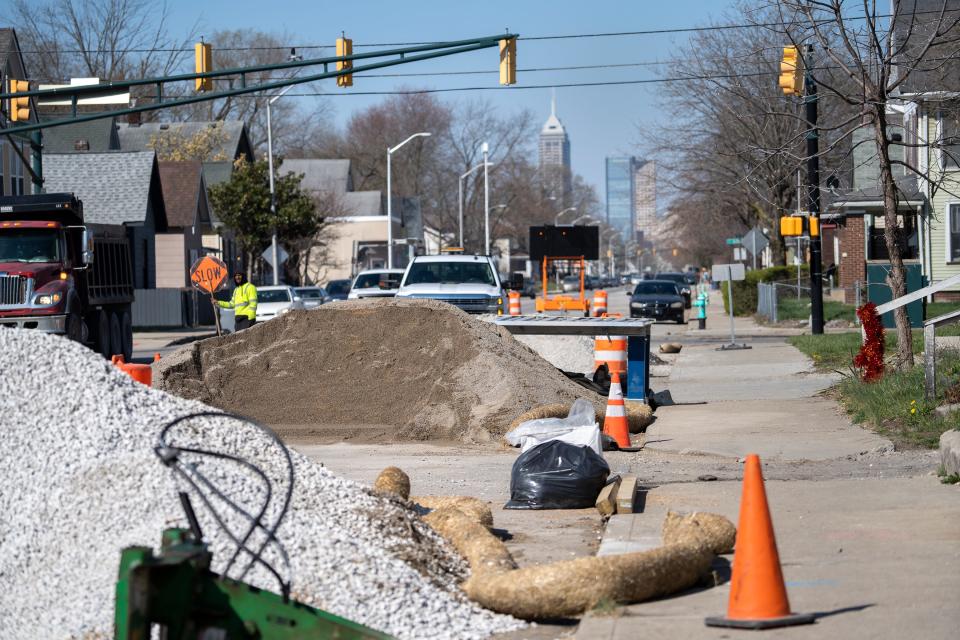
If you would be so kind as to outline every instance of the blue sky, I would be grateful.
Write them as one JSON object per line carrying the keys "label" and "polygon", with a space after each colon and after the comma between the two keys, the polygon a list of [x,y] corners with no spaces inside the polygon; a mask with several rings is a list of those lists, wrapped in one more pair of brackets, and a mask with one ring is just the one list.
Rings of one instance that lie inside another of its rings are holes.
{"label": "blue sky", "polygon": [[[199,22],[201,33],[227,28],[250,28],[289,34],[293,44],[331,44],[342,30],[358,44],[452,40],[503,33],[507,29],[525,36],[644,30],[696,26],[717,18],[733,3],[729,0],[620,1],[569,1],[489,0],[485,2],[368,0],[351,2],[259,2],[170,0],[171,32],[179,34]],[[558,113],[571,138],[573,169],[594,185],[603,200],[603,157],[637,153],[636,143],[667,116],[658,112],[656,96],[658,84],[625,86],[558,88]],[[674,34],[518,42],[518,68],[636,62],[669,59],[686,34]],[[496,50],[487,50],[393,68],[396,73],[490,69],[490,75],[402,78],[355,78],[353,91],[386,91],[403,86],[421,88],[498,85]],[[518,73],[518,85],[641,79],[655,77],[654,67],[635,68]],[[440,94],[445,101],[481,95],[502,111],[531,109],[540,123],[549,115],[550,88],[514,91],[461,92]],[[314,87],[337,94],[332,100],[335,121],[342,124],[352,112],[383,99],[375,96],[349,96],[350,89],[337,89],[331,80]]]}

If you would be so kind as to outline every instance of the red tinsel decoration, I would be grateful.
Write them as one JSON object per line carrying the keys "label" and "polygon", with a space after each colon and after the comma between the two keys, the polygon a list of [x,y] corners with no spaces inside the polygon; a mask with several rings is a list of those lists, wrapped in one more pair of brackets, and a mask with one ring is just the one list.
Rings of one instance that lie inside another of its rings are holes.
{"label": "red tinsel decoration", "polygon": [[854,357],[853,365],[862,371],[862,379],[867,382],[873,382],[878,380],[882,377],[884,370],[884,352],[885,348],[884,329],[880,318],[876,312],[877,304],[870,302],[857,309],[857,315],[862,325],[865,339],[858,354]]}

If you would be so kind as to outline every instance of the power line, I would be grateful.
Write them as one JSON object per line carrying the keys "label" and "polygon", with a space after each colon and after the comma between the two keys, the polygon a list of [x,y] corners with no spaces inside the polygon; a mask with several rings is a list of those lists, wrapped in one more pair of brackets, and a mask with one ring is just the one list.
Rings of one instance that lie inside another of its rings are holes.
{"label": "power line", "polygon": [[[549,35],[539,36],[520,36],[518,40],[539,41],[569,39],[638,36],[705,32],[752,28],[786,27],[789,23],[777,22],[767,23],[748,23],[694,27],[685,27],[628,31]],[[106,53],[177,53],[192,52],[193,48],[134,48],[136,49],[116,50],[90,49],[84,50],[53,49],[40,51],[20,50],[24,54],[83,54]],[[309,45],[291,45],[232,47],[214,47],[218,51],[259,51],[299,49],[335,49],[334,45],[307,44]],[[421,41],[417,42],[354,43],[353,47],[398,47],[442,44],[446,41]],[[893,14],[880,14],[873,16],[854,16],[843,18],[847,22],[871,19],[885,19],[894,17]],[[909,12],[911,16],[926,14],[940,14],[939,10]],[[815,22],[818,26],[835,22],[834,18]],[[11,50],[6,53],[16,53]]]}

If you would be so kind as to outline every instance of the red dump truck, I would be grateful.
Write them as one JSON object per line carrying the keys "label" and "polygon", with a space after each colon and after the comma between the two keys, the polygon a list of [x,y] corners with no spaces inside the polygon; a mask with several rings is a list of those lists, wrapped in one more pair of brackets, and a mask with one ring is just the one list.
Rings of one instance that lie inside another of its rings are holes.
{"label": "red dump truck", "polygon": [[82,202],[71,193],[0,197],[0,327],[16,327],[66,335],[71,339],[87,344],[105,357],[121,353],[128,362],[132,355],[132,328],[131,305],[134,299],[133,275],[129,242],[123,226],[84,224]]}

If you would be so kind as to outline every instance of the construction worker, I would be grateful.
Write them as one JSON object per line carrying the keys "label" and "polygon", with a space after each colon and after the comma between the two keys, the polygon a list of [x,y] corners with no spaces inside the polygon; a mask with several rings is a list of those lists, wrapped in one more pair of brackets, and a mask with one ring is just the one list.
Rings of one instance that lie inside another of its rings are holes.
{"label": "construction worker", "polygon": [[220,308],[235,309],[235,332],[251,327],[256,323],[257,291],[255,286],[247,282],[244,272],[235,272],[234,277],[235,286],[230,302],[217,301]]}

